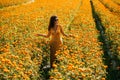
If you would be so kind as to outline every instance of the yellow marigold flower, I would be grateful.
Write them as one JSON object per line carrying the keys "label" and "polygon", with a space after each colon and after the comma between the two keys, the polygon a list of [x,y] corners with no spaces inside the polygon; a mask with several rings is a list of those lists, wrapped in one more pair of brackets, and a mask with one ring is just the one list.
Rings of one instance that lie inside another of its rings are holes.
{"label": "yellow marigold flower", "polygon": [[85,74],[82,74],[82,78],[85,78]]}
{"label": "yellow marigold flower", "polygon": [[106,65],[103,66],[105,69],[109,67]]}
{"label": "yellow marigold flower", "polygon": [[74,69],[73,68],[73,65],[68,65],[67,69],[70,70]]}
{"label": "yellow marigold flower", "polygon": [[6,68],[2,70],[5,72],[11,72]]}
{"label": "yellow marigold flower", "polygon": [[50,80],[53,80],[54,77],[52,76],[50,76]]}
{"label": "yellow marigold flower", "polygon": [[21,70],[21,68],[17,67],[16,70]]}
{"label": "yellow marigold flower", "polygon": [[0,69],[4,68],[2,67],[4,66],[0,65]]}
{"label": "yellow marigold flower", "polygon": [[29,72],[28,70],[28,75],[31,75],[32,74],[32,70],[30,70]]}
{"label": "yellow marigold flower", "polygon": [[4,57],[1,61],[2,61],[3,64],[5,61]]}
{"label": "yellow marigold flower", "polygon": [[81,68],[79,68],[77,69],[81,72],[85,71]]}
{"label": "yellow marigold flower", "polygon": [[54,69],[55,68],[58,66],[55,64],[52,65]]}
{"label": "yellow marigold flower", "polygon": [[29,80],[29,78],[25,73],[23,77],[25,80]]}

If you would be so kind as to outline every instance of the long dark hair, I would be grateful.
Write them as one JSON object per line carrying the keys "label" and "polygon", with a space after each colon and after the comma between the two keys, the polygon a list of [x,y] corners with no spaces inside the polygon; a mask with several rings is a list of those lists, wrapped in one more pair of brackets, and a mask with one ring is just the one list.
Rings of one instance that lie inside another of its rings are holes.
{"label": "long dark hair", "polygon": [[49,30],[55,26],[55,21],[58,20],[57,16],[51,16],[48,28],[48,31],[51,31]]}

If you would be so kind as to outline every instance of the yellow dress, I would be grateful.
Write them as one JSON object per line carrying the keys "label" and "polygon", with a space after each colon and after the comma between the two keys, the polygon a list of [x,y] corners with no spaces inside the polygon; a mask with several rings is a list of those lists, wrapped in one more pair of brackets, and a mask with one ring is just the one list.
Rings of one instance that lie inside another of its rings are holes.
{"label": "yellow dress", "polygon": [[52,67],[54,60],[55,62],[56,56],[55,55],[56,51],[60,49],[63,43],[62,40],[60,27],[58,25],[56,31],[53,29],[49,30],[51,31],[51,35],[50,46],[50,63],[51,67]]}

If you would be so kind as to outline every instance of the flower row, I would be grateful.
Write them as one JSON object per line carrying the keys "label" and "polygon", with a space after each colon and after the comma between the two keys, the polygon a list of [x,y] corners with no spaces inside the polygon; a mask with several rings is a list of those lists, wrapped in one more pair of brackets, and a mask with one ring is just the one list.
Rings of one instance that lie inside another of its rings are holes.
{"label": "flower row", "polygon": [[109,42],[111,46],[110,49],[114,54],[115,55],[117,56],[116,59],[120,60],[120,27],[119,29],[120,23],[120,18],[117,16],[113,14],[112,15],[112,11],[111,13],[99,0],[93,0],[94,5],[96,13],[98,14],[102,22],[102,23],[106,30],[105,29],[106,35],[108,38]]}
{"label": "flower row", "polygon": [[103,3],[105,6],[106,7],[110,10],[110,11],[119,16],[120,16],[120,6],[115,3],[111,0],[100,0],[102,4]]}

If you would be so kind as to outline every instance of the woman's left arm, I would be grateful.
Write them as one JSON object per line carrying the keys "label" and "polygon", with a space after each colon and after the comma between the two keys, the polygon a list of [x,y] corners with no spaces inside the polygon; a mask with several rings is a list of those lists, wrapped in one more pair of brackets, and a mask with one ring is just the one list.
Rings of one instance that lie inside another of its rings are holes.
{"label": "woman's left arm", "polygon": [[64,32],[61,26],[60,25],[60,30],[63,36],[69,37],[68,36],[68,35],[64,33]]}
{"label": "woman's left arm", "polygon": [[70,37],[75,37],[71,34],[69,35],[65,34],[61,26],[60,25],[60,30],[63,35],[63,36]]}

